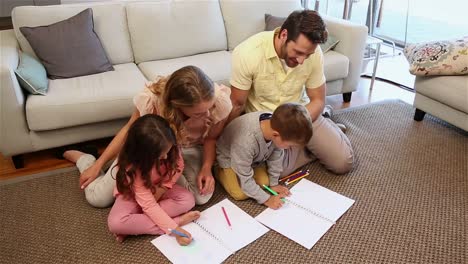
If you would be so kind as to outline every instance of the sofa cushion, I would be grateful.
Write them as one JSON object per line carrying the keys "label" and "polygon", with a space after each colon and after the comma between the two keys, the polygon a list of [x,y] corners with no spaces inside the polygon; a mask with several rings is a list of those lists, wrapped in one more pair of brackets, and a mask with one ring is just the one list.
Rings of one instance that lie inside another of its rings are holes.
{"label": "sofa cushion", "polygon": [[124,118],[130,116],[134,108],[132,100],[134,95],[143,89],[147,81],[134,63],[114,65],[115,71],[106,72],[98,74],[79,77],[68,79],[62,79],[50,80],[49,85],[49,90],[47,96],[30,95],[26,102],[26,115],[29,128],[34,131],[50,130]]}
{"label": "sofa cushion", "polygon": [[48,88],[48,80],[46,71],[43,65],[38,61],[24,52],[20,53],[20,61],[17,69],[15,69],[15,73],[22,88],[28,91],[29,93],[37,95],[46,95]]}
{"label": "sofa cushion", "polygon": [[348,76],[349,68],[349,60],[346,56],[334,51],[330,51],[324,54],[324,72],[327,82],[346,78]]}
{"label": "sofa cushion", "polygon": [[220,1],[221,9],[224,19],[227,35],[229,50],[233,50],[236,46],[249,37],[264,30],[265,28],[265,14],[269,14],[281,17],[286,17],[293,11],[302,9],[301,1],[297,0],[258,1],[221,0]]}
{"label": "sofa cushion", "polygon": [[265,31],[272,31],[279,27],[281,27],[285,21],[287,17],[280,17],[274,16],[270,14],[265,14]]}
{"label": "sofa cushion", "polygon": [[218,1],[200,1],[182,0],[180,1],[144,2],[130,3],[127,6],[128,21],[132,44],[136,63],[165,59],[169,59],[198,54],[208,52],[226,50],[227,48],[226,34],[224,26],[223,19]]}
{"label": "sofa cushion", "polygon": [[21,27],[19,31],[24,35],[47,70],[48,77],[52,79],[69,78],[99,73],[112,70],[114,70],[106,55],[101,43],[94,30],[93,21],[92,9],[88,8],[76,15],[67,19],[47,26],[31,27]]}
{"label": "sofa cushion", "polygon": [[89,7],[93,10],[94,29],[100,40],[109,59],[112,64],[120,64],[133,62],[133,53],[131,47],[126,18],[125,7],[123,3],[96,3],[92,4],[79,4],[67,5],[45,6],[23,6],[15,8],[12,13],[12,19],[15,33],[21,48],[25,52],[29,54],[35,54],[28,42],[18,28],[25,26],[30,27],[49,25],[69,18],[79,13]]}
{"label": "sofa cushion", "polygon": [[184,66],[193,65],[200,68],[215,82],[219,84],[224,84],[229,86],[229,80],[231,68],[231,54],[226,51],[220,51],[218,52],[214,52],[179,58],[166,60],[153,61],[141,63],[138,66],[149,81],[150,80],[154,80],[159,75],[165,76]]}
{"label": "sofa cushion", "polygon": [[415,87],[417,93],[421,94],[434,100],[449,106],[465,113],[468,113],[468,76],[435,76],[431,77],[416,77],[415,83],[414,87]]}
{"label": "sofa cushion", "polygon": [[410,65],[410,73],[416,75],[422,76],[439,75],[464,75],[468,74],[468,36],[461,38],[452,40],[427,42],[423,43],[409,44],[404,48],[404,53],[408,60]]}

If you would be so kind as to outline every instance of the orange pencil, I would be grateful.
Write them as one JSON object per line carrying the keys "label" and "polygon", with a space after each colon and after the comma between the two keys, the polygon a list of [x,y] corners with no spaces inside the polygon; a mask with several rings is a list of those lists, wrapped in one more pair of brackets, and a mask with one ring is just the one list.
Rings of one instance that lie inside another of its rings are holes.
{"label": "orange pencil", "polygon": [[281,182],[285,181],[290,178],[302,173],[308,173],[309,170],[305,170],[307,171],[299,171],[289,175],[285,177],[280,179],[279,181]]}
{"label": "orange pencil", "polygon": [[289,185],[303,178],[308,176],[309,175],[308,171],[307,173],[299,177],[298,177],[291,181],[286,181],[286,183],[284,184]]}

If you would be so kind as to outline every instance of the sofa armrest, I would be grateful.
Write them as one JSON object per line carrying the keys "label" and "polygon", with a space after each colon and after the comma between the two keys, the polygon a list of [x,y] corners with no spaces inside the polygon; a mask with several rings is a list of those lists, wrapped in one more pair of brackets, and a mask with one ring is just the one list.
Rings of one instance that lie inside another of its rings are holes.
{"label": "sofa armrest", "polygon": [[339,39],[340,41],[334,49],[334,51],[338,52],[348,57],[350,63],[348,76],[344,79],[343,86],[343,93],[356,91],[362,71],[362,66],[365,47],[368,34],[368,29],[366,26],[357,24],[346,20],[326,16],[322,16],[327,26],[329,33]]}
{"label": "sofa armrest", "polygon": [[17,41],[13,30],[0,31],[0,118],[0,151],[3,155],[7,156],[19,154],[33,151],[33,146],[29,134],[29,130],[26,119],[25,109],[26,97],[19,85],[18,81],[14,72],[18,65],[19,59],[19,45]]}

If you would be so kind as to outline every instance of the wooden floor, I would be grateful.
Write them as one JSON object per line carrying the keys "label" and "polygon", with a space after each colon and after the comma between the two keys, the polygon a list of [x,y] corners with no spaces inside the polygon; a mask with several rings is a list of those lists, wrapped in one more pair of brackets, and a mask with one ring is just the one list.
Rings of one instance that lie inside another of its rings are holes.
{"label": "wooden floor", "polygon": [[11,17],[0,17],[0,30],[4,30],[11,29],[13,28],[12,23]]}
{"label": "wooden floor", "polygon": [[[388,99],[400,99],[410,104],[412,104],[414,97],[414,93],[410,91],[401,88],[395,85],[380,81],[376,81],[372,90],[369,89],[370,83],[370,78],[361,78],[357,91],[352,93],[352,98],[350,103],[344,103],[342,99],[342,95],[328,96],[327,99],[327,104],[331,104],[334,109],[339,109],[357,106]],[[55,150],[47,150],[26,154],[24,158],[25,168],[16,170],[11,159],[5,157],[0,154],[0,180],[23,176],[65,167],[74,166],[72,163],[55,158],[54,154]],[[111,139],[100,139],[102,140],[93,141],[92,143],[98,146],[101,154]]]}

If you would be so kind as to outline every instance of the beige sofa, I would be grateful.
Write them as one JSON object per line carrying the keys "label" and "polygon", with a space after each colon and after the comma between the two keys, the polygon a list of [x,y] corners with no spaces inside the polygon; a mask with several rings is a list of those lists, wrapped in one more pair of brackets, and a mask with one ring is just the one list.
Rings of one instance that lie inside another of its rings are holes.
{"label": "beige sofa", "polygon": [[[264,14],[269,13],[278,16],[286,16],[293,10],[301,9],[300,0],[254,1],[219,0],[201,1],[185,0],[175,1],[164,0],[149,2],[127,2],[49,6],[18,7],[13,10],[12,17],[14,29],[0,32],[1,57],[0,80],[1,84],[0,111],[0,152],[7,156],[13,156],[17,166],[21,166],[20,154],[101,138],[113,136],[124,124],[133,111],[132,97],[143,88],[145,83],[159,75],[167,75],[184,65],[196,65],[205,71],[215,82],[228,84],[231,68],[230,53],[241,41],[264,29]],[[116,71],[68,79],[50,80],[48,94],[44,96],[26,94],[19,85],[13,70],[18,66],[19,50],[34,54],[29,44],[18,29],[23,26],[42,26],[66,19],[89,7],[93,8],[94,27],[113,66]],[[342,94],[348,100],[358,84],[367,32],[367,28],[346,21],[324,17],[330,32],[341,41],[334,50],[325,54],[325,71],[328,87],[327,95]]]}
{"label": "beige sofa", "polygon": [[414,87],[416,92],[414,102],[413,104],[416,109],[414,119],[417,121],[422,121],[426,112],[439,118],[468,132],[468,75],[464,75],[462,76],[417,76],[416,78]]}

